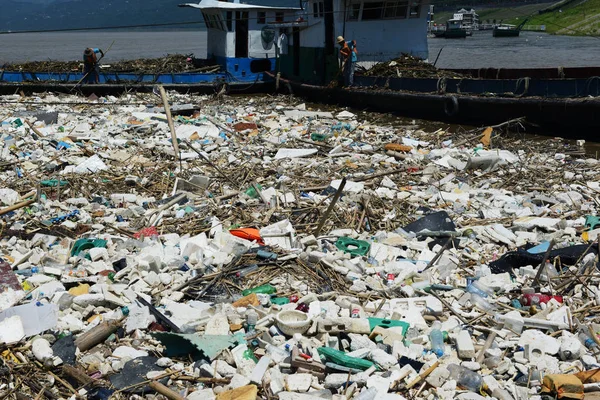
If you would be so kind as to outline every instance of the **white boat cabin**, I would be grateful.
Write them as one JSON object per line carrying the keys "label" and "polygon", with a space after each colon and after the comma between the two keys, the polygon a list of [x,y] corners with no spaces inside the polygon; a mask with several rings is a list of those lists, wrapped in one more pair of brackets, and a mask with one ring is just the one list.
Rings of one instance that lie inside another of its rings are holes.
{"label": "white boat cabin", "polygon": [[355,40],[357,44],[358,62],[370,64],[386,61],[398,57],[403,53],[427,59],[428,55],[427,34],[427,18],[429,7],[428,0],[375,1],[371,0],[309,0],[304,2],[304,18],[307,26],[293,28],[288,54],[281,56],[281,75],[305,81],[325,83],[337,74],[339,68],[338,57],[339,47],[335,39],[342,35],[347,41]]}
{"label": "white boat cabin", "polygon": [[302,9],[291,7],[272,7],[238,3],[240,1],[231,2],[212,0],[203,0],[198,3],[181,4],[180,7],[191,7],[201,11],[207,28],[207,56],[223,66],[228,73],[238,80],[251,81],[264,72],[274,70],[278,36],[279,32],[270,27],[269,24],[291,22],[297,19],[296,13]]}

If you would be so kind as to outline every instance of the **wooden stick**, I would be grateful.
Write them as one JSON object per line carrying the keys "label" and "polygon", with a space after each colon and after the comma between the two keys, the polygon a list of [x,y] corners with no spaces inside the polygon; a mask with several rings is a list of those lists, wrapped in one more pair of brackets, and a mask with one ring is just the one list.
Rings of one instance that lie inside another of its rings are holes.
{"label": "wooden stick", "polygon": [[41,138],[45,138],[45,135],[34,126],[29,120],[25,120],[25,121],[29,127],[33,130],[33,132]]}
{"label": "wooden stick", "polygon": [[163,86],[160,84],[159,89],[160,93],[163,103],[165,111],[167,118],[169,128],[171,133],[172,142],[175,153],[177,159],[178,158],[181,164],[181,156],[178,145],[176,133],[167,96],[166,92]]}
{"label": "wooden stick", "polygon": [[442,255],[445,250],[449,247],[450,243],[452,243],[452,238],[449,238],[445,243],[441,249],[439,251],[423,270],[422,272],[426,271],[434,265]]}
{"label": "wooden stick", "polygon": [[30,205],[36,202],[37,200],[36,198],[18,203],[0,210],[0,216],[3,215],[7,214],[11,212]]}
{"label": "wooden stick", "polygon": [[78,368],[68,365],[63,365],[62,368],[63,373],[76,381],[79,385],[84,386],[94,383],[94,379],[88,376],[85,372]]}
{"label": "wooden stick", "polygon": [[320,233],[323,226],[329,217],[344,188],[346,183],[346,178],[344,177],[341,182],[328,208],[322,218],[317,228],[314,233],[314,237],[318,237]]}
{"label": "wooden stick", "polygon": [[436,369],[439,365],[439,360],[438,360],[428,368],[407,385],[407,389],[411,389],[412,387],[416,385],[423,380]]}
{"label": "wooden stick", "polygon": [[155,381],[154,381],[149,384],[149,385],[152,389],[168,398],[168,399],[173,400],[185,400],[185,398],[178,393],[170,389],[166,386],[159,382]]}
{"label": "wooden stick", "polygon": [[485,355],[485,351],[490,348],[494,341],[497,335],[496,331],[492,331],[488,333],[488,336],[484,345],[481,349],[476,359],[476,363],[481,363],[484,359]]}
{"label": "wooden stick", "polygon": [[118,329],[120,325],[120,321],[108,321],[102,323],[86,332],[78,337],[75,341],[75,345],[83,352],[93,347],[102,342]]}

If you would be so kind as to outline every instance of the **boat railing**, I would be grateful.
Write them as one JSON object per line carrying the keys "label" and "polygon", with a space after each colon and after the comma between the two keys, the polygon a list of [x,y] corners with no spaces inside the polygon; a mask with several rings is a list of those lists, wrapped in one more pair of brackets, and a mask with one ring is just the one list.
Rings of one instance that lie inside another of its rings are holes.
{"label": "boat railing", "polygon": [[542,32],[546,31],[546,25],[524,25],[522,28],[523,31],[538,31]]}

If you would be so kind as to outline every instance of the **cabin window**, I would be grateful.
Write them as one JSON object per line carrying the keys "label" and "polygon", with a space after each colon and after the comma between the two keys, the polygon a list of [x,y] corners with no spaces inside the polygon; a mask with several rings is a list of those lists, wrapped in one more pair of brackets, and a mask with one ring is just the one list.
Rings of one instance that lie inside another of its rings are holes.
{"label": "cabin window", "polygon": [[259,11],[258,14],[257,19],[257,23],[260,24],[265,24],[266,22],[266,12],[262,11]]}
{"label": "cabin window", "polygon": [[222,17],[221,14],[203,13],[203,15],[207,28],[214,29],[223,30],[221,31],[226,31],[227,29]]}
{"label": "cabin window", "polygon": [[282,12],[276,12],[275,15],[275,21],[278,22],[284,22],[284,13]]}
{"label": "cabin window", "polygon": [[364,3],[362,16],[362,20],[373,20],[382,19],[384,6],[384,2],[374,2],[370,3]]}
{"label": "cabin window", "polygon": [[384,14],[384,18],[389,19],[402,19],[406,18],[408,10],[409,3],[405,0],[406,1],[400,1],[386,2]]}
{"label": "cabin window", "polygon": [[421,5],[420,1],[412,1],[410,7],[409,18],[418,18],[420,17]]}
{"label": "cabin window", "polygon": [[355,4],[352,4],[350,5],[350,9],[348,15],[348,20],[358,20],[360,16],[360,12],[361,4],[359,3]]}
{"label": "cabin window", "polygon": [[316,2],[314,3],[313,4],[313,14],[314,18],[323,18],[324,16],[324,2]]}
{"label": "cabin window", "polygon": [[226,22],[227,30],[231,32],[232,30],[233,32],[233,26],[232,22],[233,20],[233,16],[231,11],[230,11],[226,13]]}

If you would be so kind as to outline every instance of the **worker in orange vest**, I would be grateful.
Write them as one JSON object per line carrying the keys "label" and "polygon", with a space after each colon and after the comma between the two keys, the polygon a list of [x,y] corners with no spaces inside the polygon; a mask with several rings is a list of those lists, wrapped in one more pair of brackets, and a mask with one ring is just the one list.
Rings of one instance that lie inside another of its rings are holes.
{"label": "worker in orange vest", "polygon": [[342,60],[343,64],[342,64],[344,80],[344,86],[349,87],[353,85],[354,81],[354,77],[355,67],[357,60],[357,55],[358,53],[355,40],[350,41],[346,41],[342,36],[338,36],[337,41],[340,46],[340,56]]}

